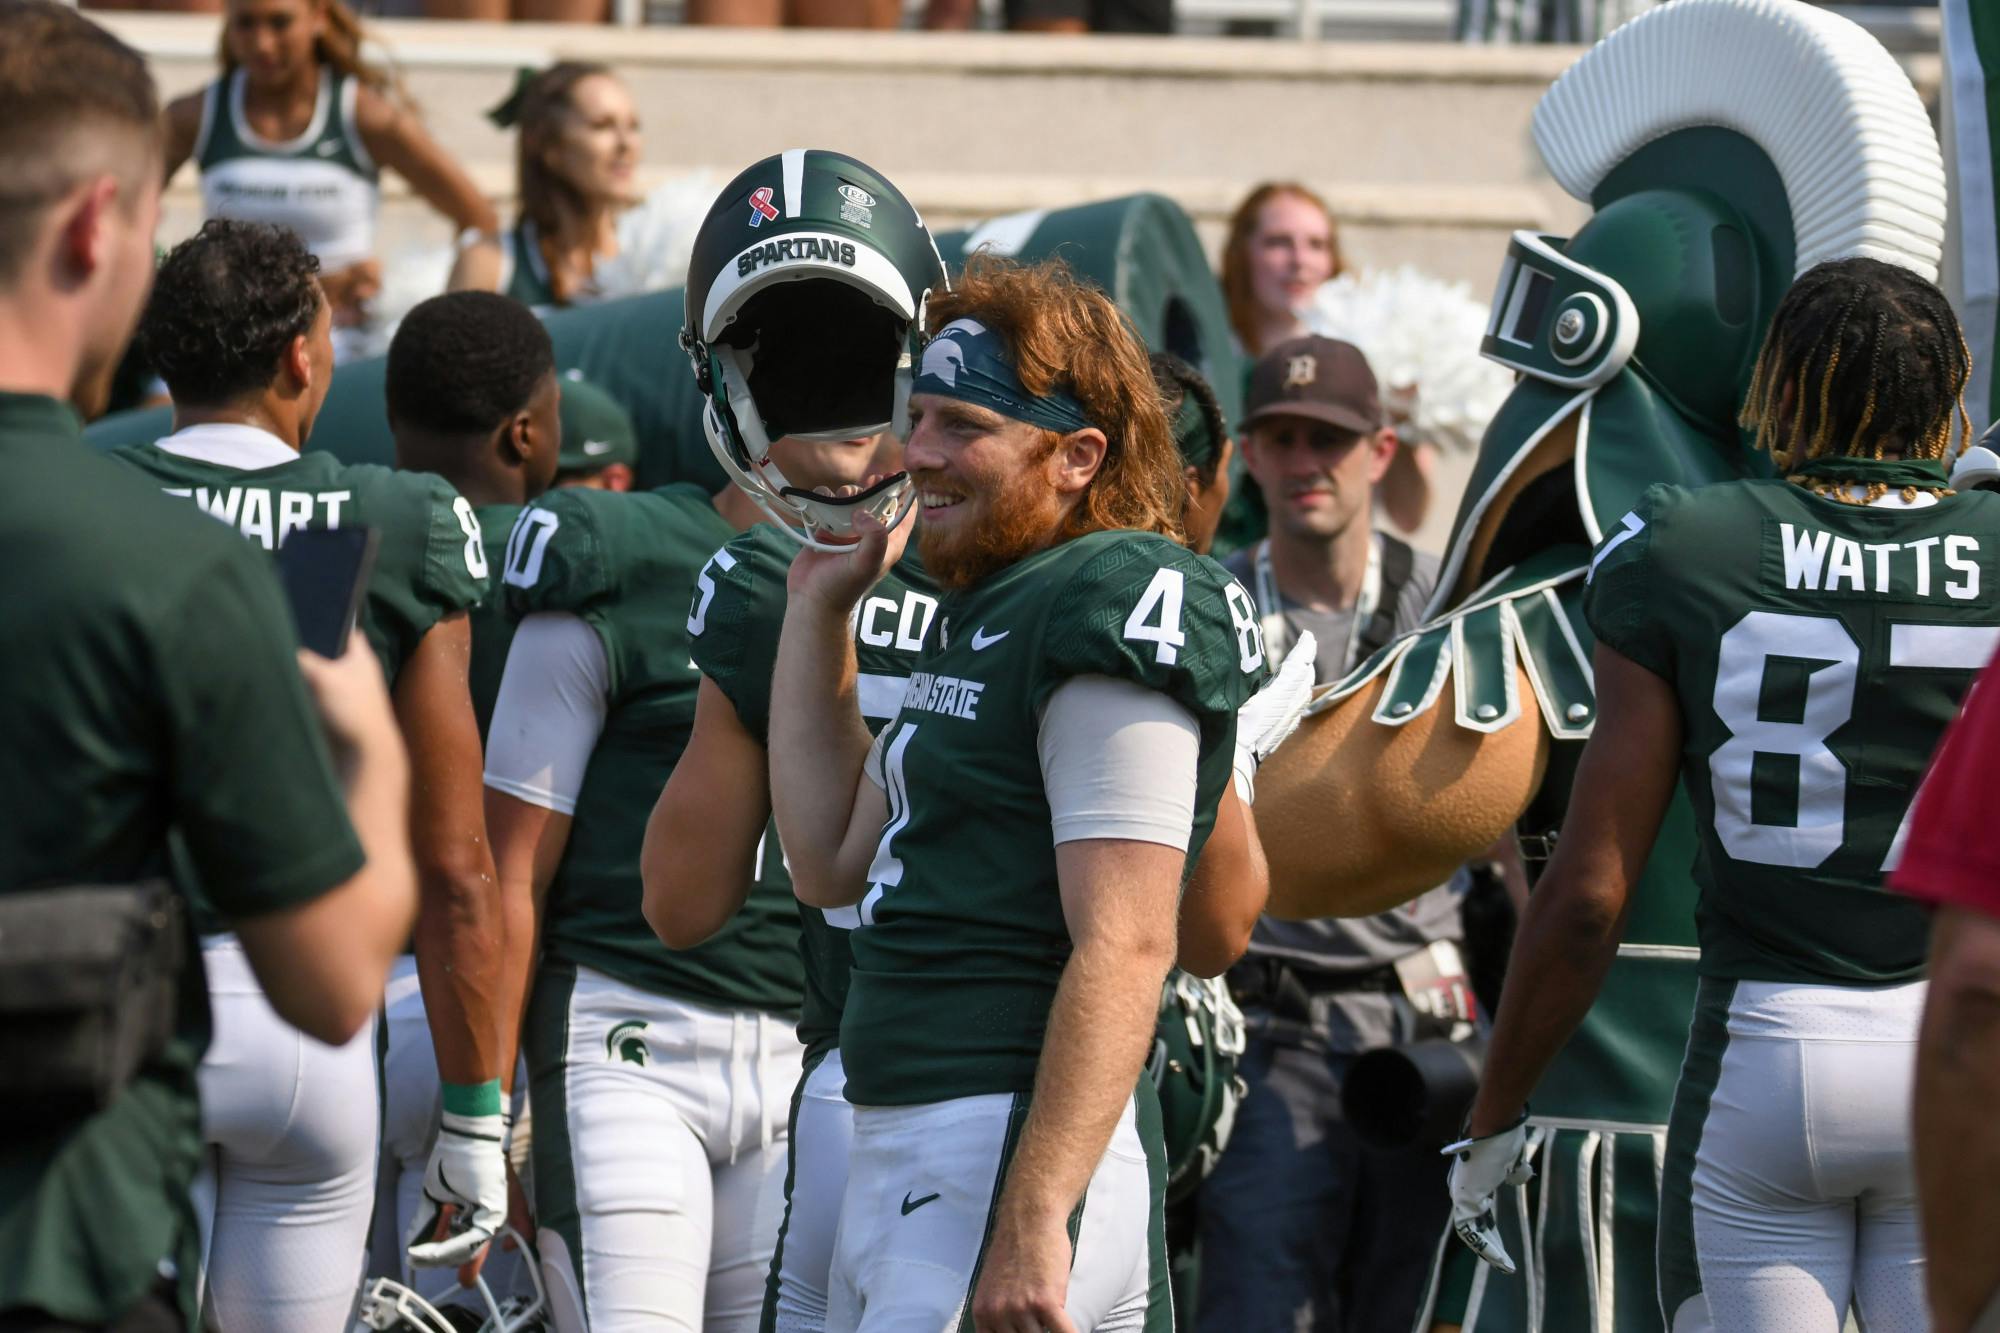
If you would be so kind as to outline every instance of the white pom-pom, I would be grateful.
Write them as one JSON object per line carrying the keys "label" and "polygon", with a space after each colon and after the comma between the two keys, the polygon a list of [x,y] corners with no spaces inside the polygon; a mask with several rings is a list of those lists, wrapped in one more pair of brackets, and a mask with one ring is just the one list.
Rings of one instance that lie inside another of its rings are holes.
{"label": "white pom-pom", "polygon": [[1384,403],[1406,437],[1427,440],[1441,448],[1470,452],[1476,449],[1484,430],[1511,389],[1514,379],[1506,370],[1482,358],[1479,349],[1490,311],[1467,284],[1447,282],[1407,267],[1344,274],[1319,287],[1301,314],[1312,333],[1353,343],[1363,351],[1377,377]]}

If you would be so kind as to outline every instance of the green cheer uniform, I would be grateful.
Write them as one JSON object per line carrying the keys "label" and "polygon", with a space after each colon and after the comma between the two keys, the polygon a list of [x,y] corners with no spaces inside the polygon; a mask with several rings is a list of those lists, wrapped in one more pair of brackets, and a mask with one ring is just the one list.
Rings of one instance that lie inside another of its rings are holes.
{"label": "green cheer uniform", "polygon": [[[1888,482],[1891,495],[1868,507],[1837,502],[1780,479],[1650,489],[1599,546],[1584,607],[1599,640],[1672,685],[1682,718],[1682,785],[1694,814],[1701,980],[1664,1150],[1658,1264],[1663,1318],[1676,1327],[1704,1307],[1719,1326],[1769,1326],[1777,1310],[1854,1281],[1863,1311],[1921,1299],[1921,1264],[1902,1116],[1908,1097],[1929,924],[1924,908],[1885,889],[1917,786],[1947,722],[2000,639],[2000,498],[1981,491],[1903,506],[1901,487],[1941,484],[1941,469],[1839,458],[1808,463],[1807,474]],[[1787,1239],[1763,1248],[1763,1260],[1791,1277],[1745,1273],[1741,1260],[1778,1224]],[[1841,1114],[1875,1127],[1870,1133],[1840,1133]],[[1872,1199],[1856,1226],[1850,1192]]]}
{"label": "green cheer uniform", "polygon": [[861,1105],[896,1105],[1031,1090],[1050,1004],[1069,950],[1036,737],[1041,707],[1067,678],[1093,673],[1126,679],[1166,694],[1193,714],[1201,727],[1201,764],[1190,862],[1199,854],[1230,771],[1236,710],[1261,681],[1265,663],[1253,616],[1234,580],[1219,566],[1160,537],[1101,531],[1032,555],[970,589],[946,597],[897,716],[878,744],[891,810],[853,944],[853,973],[841,1034],[852,1100]]}
{"label": "green cheer uniform", "polygon": [[481,533],[487,568],[491,575],[485,596],[469,612],[472,652],[468,683],[482,742],[487,736],[515,624],[506,606],[505,585],[499,573],[505,569],[507,549],[515,522],[524,506],[502,503],[479,506],[474,511]]}
{"label": "green cheer uniform", "polygon": [[[177,829],[216,907],[235,917],[297,906],[352,877],[364,862],[294,662],[295,640],[282,594],[265,560],[189,507],[162,499],[155,485],[90,453],[71,410],[47,398],[0,394],[0,450],[11,484],[0,498],[0,560],[19,575],[0,604],[0,649],[8,665],[8,689],[0,697],[0,788],[14,795],[0,829],[0,894],[38,885],[129,882],[163,873],[168,830]],[[209,1033],[203,974],[192,961],[182,978],[177,1036],[108,1109],[77,1124],[30,1131],[14,1124],[0,1145],[0,1309],[33,1306],[87,1325],[116,1320],[166,1271],[179,1270],[190,1321],[197,1238],[188,1192],[202,1149],[194,1072]]]}
{"label": "green cheer uniform", "polygon": [[200,126],[192,154],[199,170],[205,215],[269,223],[293,230],[329,273],[370,258],[374,254],[379,195],[379,172],[359,134],[356,113],[361,81],[322,63],[312,119],[298,137],[282,143],[265,139],[253,131],[244,112],[244,72],[238,69],[211,83],[205,91]]}
{"label": "green cheer uniform", "polygon": [[[487,544],[472,506],[439,476],[343,463],[327,452],[295,454],[274,437],[246,427],[200,426],[154,444],[127,446],[109,455],[153,477],[167,494],[188,500],[272,552],[291,531],[311,527],[371,526],[381,534],[360,623],[392,686],[425,634],[444,616],[473,607],[484,597],[488,580]],[[198,457],[174,451],[181,447],[202,449]]]}
{"label": "green cheer uniform", "polygon": [[544,257],[540,249],[538,232],[533,222],[524,217],[502,236],[503,279],[500,290],[506,295],[540,314],[559,308],[565,304],[557,298]]}

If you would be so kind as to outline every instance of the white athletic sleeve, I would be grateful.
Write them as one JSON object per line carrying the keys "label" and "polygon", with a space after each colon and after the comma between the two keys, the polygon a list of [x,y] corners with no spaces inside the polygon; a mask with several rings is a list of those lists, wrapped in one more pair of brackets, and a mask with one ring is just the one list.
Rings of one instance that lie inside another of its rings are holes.
{"label": "white athletic sleeve", "polygon": [[883,767],[883,758],[886,740],[895,727],[885,727],[877,734],[866,755],[863,772],[865,778],[878,788],[887,790],[887,783]]}
{"label": "white athletic sleeve", "polygon": [[520,623],[508,654],[489,730],[483,784],[524,801],[568,815],[574,814],[576,798],[608,711],[609,667],[601,639],[582,619],[566,611],[528,614]]}
{"label": "white athletic sleeve", "polygon": [[1200,728],[1191,713],[1166,695],[1130,681],[1103,675],[1081,675],[1066,682],[1052,693],[1039,724],[1038,745],[1055,844],[1098,838],[1149,842],[1185,850],[1190,842],[1196,799]]}

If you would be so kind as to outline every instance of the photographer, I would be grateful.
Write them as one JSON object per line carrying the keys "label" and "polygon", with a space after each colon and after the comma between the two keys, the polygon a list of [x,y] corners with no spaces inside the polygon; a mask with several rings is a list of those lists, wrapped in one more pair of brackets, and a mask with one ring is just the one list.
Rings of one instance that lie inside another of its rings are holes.
{"label": "photographer", "polygon": [[[1445,1164],[1428,1144],[1385,1152],[1363,1146],[1341,1112],[1341,1085],[1356,1056],[1368,1050],[1446,1034],[1474,1017],[1463,965],[1457,893],[1444,885],[1391,912],[1365,919],[1257,923],[1247,958],[1229,973],[1250,1032],[1240,1069],[1249,1087],[1228,1145],[1201,1192],[1201,1329],[1380,1329],[1410,1325],[1445,1209],[1436,1194]],[[1243,439],[1246,468],[1262,489],[1270,510],[1270,537],[1223,561],[1255,600],[1273,665],[1306,630],[1317,636],[1319,682],[1335,681],[1397,634],[1416,626],[1436,581],[1437,561],[1372,528],[1374,494],[1398,447],[1380,407],[1376,379],[1358,348],[1309,335],[1281,342],[1258,360],[1251,375]]]}
{"label": "photographer", "polygon": [[0,169],[12,184],[0,203],[0,454],[11,483],[0,498],[0,558],[12,576],[0,606],[0,648],[9,669],[0,700],[0,788],[10,795],[0,834],[0,1090],[8,1128],[0,1154],[0,1330],[169,1330],[192,1324],[196,1243],[187,1189],[200,1153],[195,1067],[209,1034],[201,972],[179,900],[162,885],[171,831],[216,908],[233,918],[247,956],[279,1014],[322,1041],[345,1042],[374,1012],[390,959],[411,926],[414,892],[406,834],[407,774],[378,672],[364,651],[330,662],[298,659],[287,609],[266,558],[222,525],[87,449],[75,414],[101,403],[150,285],[161,176],[155,90],[139,56],[66,7],[41,0],[0,0]]}

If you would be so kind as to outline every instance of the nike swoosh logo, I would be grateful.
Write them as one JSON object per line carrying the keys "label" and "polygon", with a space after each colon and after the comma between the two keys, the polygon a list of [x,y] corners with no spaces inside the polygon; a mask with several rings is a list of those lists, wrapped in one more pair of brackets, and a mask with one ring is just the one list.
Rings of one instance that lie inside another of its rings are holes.
{"label": "nike swoosh logo", "polygon": [[938,1193],[934,1192],[913,1201],[907,1191],[901,1206],[901,1213],[905,1216],[942,1196]]}
{"label": "nike swoosh logo", "polygon": [[586,440],[582,445],[582,451],[587,455],[593,456],[609,452],[613,447],[612,443],[608,441]]}
{"label": "nike swoosh logo", "polygon": [[982,625],[972,636],[970,642],[973,652],[981,651],[1007,637],[1012,631],[1002,631],[996,634],[987,635]]}

